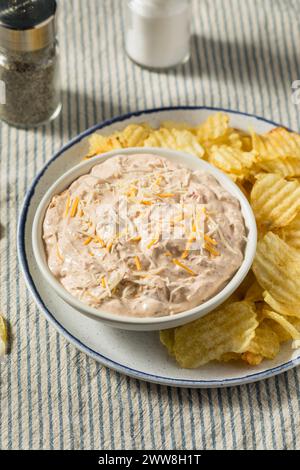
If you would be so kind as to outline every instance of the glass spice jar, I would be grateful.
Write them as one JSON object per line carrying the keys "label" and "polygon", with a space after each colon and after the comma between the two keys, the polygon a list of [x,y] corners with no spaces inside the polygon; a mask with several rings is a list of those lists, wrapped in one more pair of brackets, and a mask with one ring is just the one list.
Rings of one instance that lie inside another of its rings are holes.
{"label": "glass spice jar", "polygon": [[59,71],[58,48],[56,33],[56,22],[57,4],[55,0],[1,0],[0,13],[0,119],[14,126],[23,128],[34,127],[45,123],[57,117],[61,109],[61,104],[59,84]]}

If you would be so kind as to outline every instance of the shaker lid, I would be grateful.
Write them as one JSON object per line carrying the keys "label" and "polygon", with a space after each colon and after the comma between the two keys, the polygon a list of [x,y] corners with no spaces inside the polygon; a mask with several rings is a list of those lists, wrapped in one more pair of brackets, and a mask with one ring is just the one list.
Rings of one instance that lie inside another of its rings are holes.
{"label": "shaker lid", "polygon": [[57,4],[56,0],[1,0],[0,9],[0,46],[9,49],[17,51],[34,51],[45,47],[55,40],[56,30],[56,18]]}

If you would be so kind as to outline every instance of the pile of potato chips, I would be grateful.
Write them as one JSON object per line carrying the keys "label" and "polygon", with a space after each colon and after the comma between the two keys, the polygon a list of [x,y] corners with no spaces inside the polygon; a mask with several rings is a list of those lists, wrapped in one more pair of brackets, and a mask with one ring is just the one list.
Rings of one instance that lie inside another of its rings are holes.
{"label": "pile of potato chips", "polygon": [[182,367],[195,368],[214,360],[223,361],[242,360],[251,365],[259,365],[263,359],[273,359],[279,352],[281,343],[292,340],[291,345],[294,349],[300,348],[300,135],[290,132],[283,128],[277,128],[264,135],[259,135],[249,130],[249,134],[230,127],[229,118],[226,114],[218,113],[209,117],[207,121],[195,127],[185,123],[163,122],[159,129],[154,129],[147,124],[133,124],[109,136],[94,134],[90,139],[90,150],[87,158],[118,148],[137,147],[163,147],[188,152],[206,160],[230,176],[242,190],[250,202],[256,217],[259,235],[256,257],[251,271],[237,291],[218,309],[198,320],[186,325],[159,333],[161,341]]}

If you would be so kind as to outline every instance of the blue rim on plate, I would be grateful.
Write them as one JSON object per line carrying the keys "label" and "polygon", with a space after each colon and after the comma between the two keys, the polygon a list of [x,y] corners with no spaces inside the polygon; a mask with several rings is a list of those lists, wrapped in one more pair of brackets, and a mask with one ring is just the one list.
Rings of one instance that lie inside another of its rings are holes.
{"label": "blue rim on plate", "polygon": [[275,122],[255,115],[228,109],[200,106],[179,106],[175,107],[170,107],[154,108],[125,114],[112,119],[106,120],[86,130],[71,140],[54,155],[41,170],[34,179],[25,197],[23,205],[20,213],[17,238],[17,249],[19,259],[26,283],[37,304],[49,322],[73,344],[80,350],[102,364],[132,377],[150,382],[173,386],[198,388],[223,387],[238,385],[265,379],[284,372],[300,364],[300,356],[273,368],[260,372],[247,375],[237,378],[210,380],[185,380],[160,376],[144,372],[130,368],[112,360],[91,349],[74,336],[63,326],[59,323],[45,305],[37,290],[30,273],[25,246],[25,228],[30,202],[34,194],[36,186],[40,179],[51,164],[67,150],[94,132],[116,123],[124,121],[133,117],[139,117],[145,114],[151,114],[168,111],[189,110],[205,110],[215,112],[222,112],[240,115],[256,119],[276,127],[283,127]]}

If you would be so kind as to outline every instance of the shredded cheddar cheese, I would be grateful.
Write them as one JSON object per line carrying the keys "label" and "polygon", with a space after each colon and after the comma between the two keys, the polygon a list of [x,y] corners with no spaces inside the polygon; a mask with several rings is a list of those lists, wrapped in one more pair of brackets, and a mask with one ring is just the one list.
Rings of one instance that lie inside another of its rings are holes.
{"label": "shredded cheddar cheese", "polygon": [[102,247],[105,247],[105,243],[104,243],[103,239],[102,239],[98,236],[97,235],[94,239],[94,240],[96,243],[100,243]]}
{"label": "shredded cheddar cheese", "polygon": [[101,284],[104,289],[106,289],[107,285],[106,280],[104,275],[101,279]]}
{"label": "shredded cheddar cheese", "polygon": [[113,244],[113,242],[111,242],[107,244],[107,248],[108,252],[110,252],[112,248]]}
{"label": "shredded cheddar cheese", "polygon": [[73,204],[72,205],[70,215],[71,217],[75,217],[77,212],[79,202],[79,198],[77,196],[74,200]]}
{"label": "shredded cheddar cheese", "polygon": [[68,195],[66,205],[64,216],[67,217],[71,204],[71,200],[70,195]]}
{"label": "shredded cheddar cheese", "polygon": [[135,264],[138,271],[141,271],[142,269],[141,263],[139,257],[137,256],[135,256],[134,261],[135,259]]}
{"label": "shredded cheddar cheese", "polygon": [[88,237],[84,242],[83,244],[86,245],[90,244],[93,239],[92,237]]}
{"label": "shredded cheddar cheese", "polygon": [[152,239],[147,246],[148,250],[149,249],[155,244],[158,242],[158,238],[154,238],[156,239]]}
{"label": "shredded cheddar cheese", "polygon": [[220,254],[220,253],[207,243],[204,246],[204,248],[208,251],[214,256],[219,256]]}
{"label": "shredded cheddar cheese", "polygon": [[195,234],[194,236],[195,231],[193,231],[193,232],[190,236],[187,242],[184,252],[183,252],[181,257],[182,259],[186,259],[188,257],[190,249],[190,247],[193,241],[197,240],[196,239]]}
{"label": "shredded cheddar cheese", "polygon": [[217,244],[216,240],[215,240],[206,234],[204,234],[204,237],[205,241],[206,241],[211,244],[215,246],[217,245]]}
{"label": "shredded cheddar cheese", "polygon": [[131,186],[127,192],[126,191],[126,196],[129,197],[135,197],[137,194],[137,188],[132,186],[132,188]]}
{"label": "shredded cheddar cheese", "polygon": [[173,263],[183,269],[191,275],[194,276],[198,275],[192,270],[179,261],[178,259],[174,258],[172,259]]}
{"label": "shredded cheddar cheese", "polygon": [[161,198],[168,198],[175,197],[175,194],[171,193],[158,193],[157,196]]}
{"label": "shredded cheddar cheese", "polygon": [[140,203],[144,205],[152,205],[152,202],[148,200],[141,200]]}

